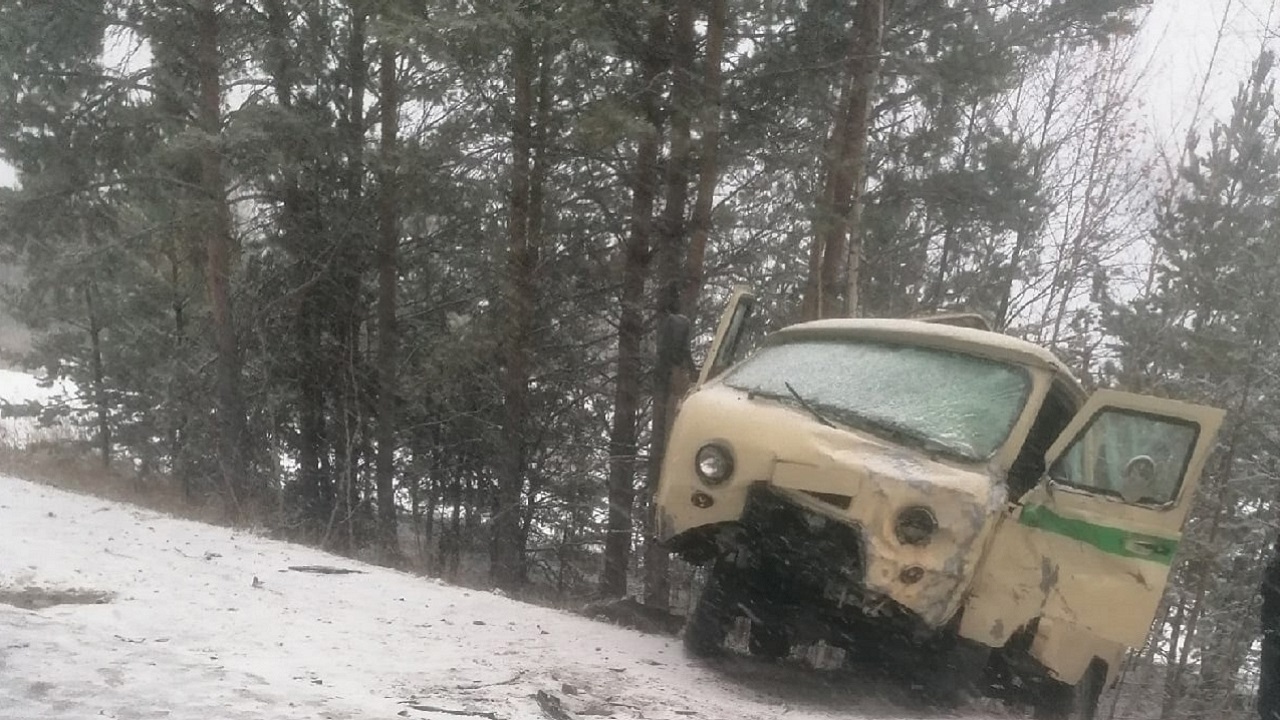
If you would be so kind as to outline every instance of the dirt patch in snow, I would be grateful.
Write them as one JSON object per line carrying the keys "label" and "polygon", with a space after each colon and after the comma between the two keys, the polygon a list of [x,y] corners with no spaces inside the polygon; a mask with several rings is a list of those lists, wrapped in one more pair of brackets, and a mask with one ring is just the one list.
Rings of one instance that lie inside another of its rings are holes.
{"label": "dirt patch in snow", "polygon": [[361,570],[323,565],[301,565],[299,566],[289,566],[289,570],[297,572],[302,572],[329,575],[356,574],[364,574],[365,571]]}
{"label": "dirt patch in snow", "polygon": [[37,610],[59,605],[74,604],[104,604],[110,602],[114,597],[112,593],[94,590],[27,587],[18,589],[0,587],[0,603],[27,610]]}

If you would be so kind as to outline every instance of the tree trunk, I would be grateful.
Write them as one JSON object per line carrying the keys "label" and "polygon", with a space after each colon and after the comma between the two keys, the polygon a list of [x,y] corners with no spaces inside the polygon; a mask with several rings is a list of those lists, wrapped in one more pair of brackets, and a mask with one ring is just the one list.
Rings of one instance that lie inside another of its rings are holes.
{"label": "tree trunk", "polygon": [[1261,596],[1261,635],[1257,705],[1261,720],[1280,720],[1280,539],[1272,547],[1264,572],[1260,590]]}
{"label": "tree trunk", "polygon": [[[423,521],[423,537],[420,550],[420,560],[428,574],[437,574],[437,570],[431,563],[431,549],[435,541],[436,513],[440,497],[440,487],[430,470],[423,479],[427,484],[427,498]],[[415,483],[416,488],[420,484]]]}
{"label": "tree trunk", "polygon": [[852,109],[853,116],[848,127],[851,134],[848,140],[848,171],[853,177],[847,220],[841,232],[847,234],[845,316],[854,317],[858,312],[860,277],[864,228],[862,220],[867,173],[867,149],[871,118],[872,100],[879,74],[883,41],[884,7],[885,0],[862,0],[859,4],[859,29],[855,34],[854,44],[858,68],[855,76]]}
{"label": "tree trunk", "polygon": [[447,574],[452,578],[456,573],[458,550],[462,532],[462,512],[464,489],[464,481],[461,475],[460,469],[456,469],[451,485],[452,503],[448,524],[441,529],[439,543],[437,549],[437,560],[436,564],[439,574]]}
{"label": "tree trunk", "polygon": [[[934,311],[941,307],[946,296],[946,281],[952,270],[952,264],[959,251],[958,232],[955,219],[944,215],[946,225],[943,232],[943,242],[939,258],[937,271],[923,305]],[[961,151],[955,162],[954,171],[958,176],[968,168],[977,115],[977,108],[969,107],[969,120],[962,143]]]}
{"label": "tree trunk", "polygon": [[651,41],[640,65],[640,109],[646,124],[639,139],[631,183],[632,200],[629,234],[622,250],[621,314],[618,331],[618,357],[613,419],[609,442],[608,516],[601,587],[602,595],[619,597],[625,595],[633,526],[638,417],[641,391],[644,287],[658,176],[658,156],[662,122],[659,109],[660,89],[659,79],[664,66],[658,49],[665,35],[665,18],[659,15],[653,22],[649,35]]}
{"label": "tree trunk", "polygon": [[381,144],[379,216],[378,289],[377,319],[378,323],[378,401],[377,450],[375,476],[380,540],[384,550],[394,556],[398,554],[394,476],[395,470],[397,355],[396,317],[397,253],[399,238],[399,211],[397,193],[397,156],[399,105],[396,65],[397,60],[394,48],[384,39],[381,43],[381,66],[379,71],[381,102]]}
{"label": "tree trunk", "polygon": [[332,514],[334,497],[331,477],[327,477],[323,465],[325,454],[325,411],[324,370],[321,365],[321,332],[319,310],[310,290],[304,290],[295,319],[296,349],[298,356],[297,384],[299,425],[299,467],[298,471],[303,517],[313,537],[319,538],[325,521]]}
{"label": "tree trunk", "polygon": [[720,135],[722,84],[722,66],[727,20],[727,0],[709,0],[705,66],[700,117],[701,141],[699,170],[694,207],[691,222],[691,236],[686,265],[686,274],[680,303],[681,313],[691,320],[696,317],[697,301],[702,290],[706,251],[712,224],[712,212],[718,177],[718,156]]}
{"label": "tree trunk", "polygon": [[[691,153],[691,113],[694,100],[695,16],[692,0],[675,0],[672,46],[671,133],[670,152],[665,174],[666,193],[656,250],[658,291],[657,322],[660,337],[666,336],[662,330],[678,312],[684,276],[684,239]],[[674,406],[672,395],[673,373],[677,371],[670,348],[659,347],[654,370],[653,397],[653,421],[647,471],[648,513],[646,517],[645,580],[645,603],[656,608],[667,608],[669,604],[669,557],[666,549],[658,543],[654,502]]]}
{"label": "tree trunk", "polygon": [[244,504],[251,501],[251,487],[248,476],[248,436],[245,406],[242,395],[238,346],[231,301],[230,280],[233,246],[231,217],[225,193],[225,184],[217,140],[221,134],[221,59],[219,47],[219,19],[215,0],[200,0],[195,10],[197,30],[195,59],[199,88],[198,125],[204,136],[199,156],[201,189],[205,206],[202,222],[206,257],[206,280],[211,308],[216,350],[218,454],[218,462],[223,484],[233,510],[240,516],[248,509]]}
{"label": "tree trunk", "polygon": [[92,283],[85,283],[83,292],[89,324],[89,333],[91,356],[92,387],[97,414],[98,430],[98,445],[103,469],[110,469],[112,457],[112,443],[109,408],[106,392],[101,342],[101,321]]}
{"label": "tree trunk", "polygon": [[[1201,717],[1221,716],[1220,710],[1222,705],[1237,694],[1237,679],[1245,664],[1249,647],[1254,641],[1254,626],[1251,614],[1246,612],[1233,617],[1234,622],[1215,621],[1200,647],[1200,676],[1195,706]],[[1227,577],[1238,579],[1251,577],[1252,569],[1259,565],[1259,559],[1251,553],[1241,553],[1228,561],[1231,567]],[[1231,587],[1228,591],[1232,603],[1247,608],[1256,585],[1250,584],[1246,592],[1240,592],[1243,588]],[[1224,600],[1220,597],[1214,605],[1222,608]]]}
{"label": "tree trunk", "polygon": [[[170,471],[176,476],[182,486],[184,495],[189,501],[195,498],[194,478],[186,466],[185,457],[185,434],[188,415],[184,403],[178,401],[177,392],[180,382],[172,376],[168,383],[165,402],[174,409],[175,415],[169,428]],[[186,320],[184,308],[184,300],[178,289],[181,285],[181,255],[173,245],[167,243],[165,249],[170,265],[170,279],[173,289],[171,308],[173,320],[173,345],[171,349],[175,357],[180,356],[186,339]]]}
{"label": "tree trunk", "polygon": [[346,113],[342,126],[346,155],[345,200],[352,223],[336,237],[337,249],[332,281],[334,286],[332,319],[337,355],[333,363],[336,424],[333,441],[338,490],[334,516],[343,546],[349,551],[355,548],[363,532],[358,526],[361,491],[359,452],[362,418],[361,377],[363,373],[359,343],[361,331],[361,285],[365,265],[361,245],[365,237],[355,234],[366,216],[364,204],[364,162],[365,123],[364,106],[368,81],[368,65],[365,46],[368,12],[365,0],[349,0],[351,16],[344,65],[348,93]]}
{"label": "tree trunk", "polygon": [[[317,271],[312,244],[323,236],[323,229],[306,207],[295,167],[302,159],[293,142],[286,142],[284,149],[286,166],[283,170],[280,226],[284,244],[293,257],[297,297],[293,331],[296,362],[294,389],[297,395],[298,439],[297,501],[305,532],[315,540],[321,537],[325,521],[332,512],[333,493],[330,480],[324,477],[321,459],[324,452],[324,370],[321,364],[321,309],[313,275]],[[294,64],[290,55],[289,18],[287,9],[281,0],[266,3],[269,36],[266,43],[273,88],[280,107],[289,113],[294,107]],[[319,204],[313,193],[308,202],[313,206]]]}
{"label": "tree trunk", "polygon": [[[1185,665],[1186,653],[1179,653],[1180,641],[1183,636],[1183,628],[1186,612],[1185,604],[1180,598],[1177,603],[1170,634],[1168,655],[1166,659],[1165,672],[1160,715],[1161,720],[1169,720],[1180,696],[1180,677]],[[1184,642],[1189,645],[1191,638],[1187,638]]]}
{"label": "tree trunk", "polygon": [[534,96],[534,43],[528,28],[522,28],[515,40],[511,62],[514,102],[511,125],[512,141],[511,185],[509,193],[508,239],[504,296],[505,326],[500,340],[503,365],[501,382],[503,398],[502,436],[499,452],[498,482],[491,549],[491,576],[500,586],[510,588],[523,583],[524,560],[521,548],[521,514],[525,472],[524,435],[527,418],[528,350],[528,331],[532,321],[534,288],[531,276],[530,199],[531,192]]}
{"label": "tree trunk", "polygon": [[879,71],[884,15],[884,0],[859,0],[844,67],[841,96],[828,140],[824,159],[825,179],[819,201],[803,309],[805,319],[836,316],[840,313],[841,271],[845,274],[845,314],[854,315],[857,311],[861,249],[861,205],[866,173],[866,149],[869,132],[871,101]]}

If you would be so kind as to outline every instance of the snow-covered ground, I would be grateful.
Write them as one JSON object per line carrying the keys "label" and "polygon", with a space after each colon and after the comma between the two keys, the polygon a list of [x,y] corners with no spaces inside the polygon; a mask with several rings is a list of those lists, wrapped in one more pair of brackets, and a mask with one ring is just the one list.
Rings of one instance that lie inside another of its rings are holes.
{"label": "snow-covered ground", "polygon": [[38,377],[29,373],[0,368],[0,402],[17,404],[31,402],[43,402],[73,396],[74,388],[70,382],[64,380],[45,386]]}
{"label": "snow-covered ground", "polygon": [[[676,639],[641,634],[615,626],[332,556],[310,549],[0,476],[0,719],[109,718],[216,720],[403,717],[439,720],[464,716],[506,720],[556,718],[554,705],[578,718],[748,720],[784,718],[917,718],[953,714],[886,700],[881,688],[850,675],[835,676],[745,660],[708,664],[687,659]],[[63,591],[82,591],[88,604],[59,604],[31,610]],[[321,565],[359,571],[351,574],[317,574],[288,568]]]}

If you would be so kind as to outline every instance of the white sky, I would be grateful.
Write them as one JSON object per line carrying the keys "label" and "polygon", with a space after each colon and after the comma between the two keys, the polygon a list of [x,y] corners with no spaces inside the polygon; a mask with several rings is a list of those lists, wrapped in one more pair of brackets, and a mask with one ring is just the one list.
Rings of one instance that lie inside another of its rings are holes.
{"label": "white sky", "polygon": [[[1150,14],[1139,36],[1142,62],[1135,72],[1141,73],[1145,99],[1141,117],[1156,144],[1167,148],[1180,146],[1186,130],[1193,125],[1203,128],[1215,119],[1223,119],[1229,114],[1231,99],[1265,39],[1274,41],[1275,33],[1267,29],[1280,26],[1280,0],[1154,0]],[[16,181],[13,169],[0,162],[0,186],[12,186]],[[1217,42],[1219,26],[1223,28],[1221,42]]]}
{"label": "white sky", "polygon": [[1145,100],[1142,117],[1157,143],[1180,145],[1186,132],[1192,125],[1204,129],[1215,119],[1225,120],[1231,112],[1231,100],[1266,40],[1275,46],[1275,27],[1280,24],[1280,2],[1276,0],[1156,0],[1139,36],[1142,65],[1134,70],[1141,74]]}

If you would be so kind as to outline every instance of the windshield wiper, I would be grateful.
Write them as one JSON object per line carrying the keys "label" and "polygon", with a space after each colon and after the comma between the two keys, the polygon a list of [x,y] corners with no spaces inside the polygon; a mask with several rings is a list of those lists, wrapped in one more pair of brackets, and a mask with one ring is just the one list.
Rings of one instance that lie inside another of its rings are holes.
{"label": "windshield wiper", "polygon": [[820,423],[828,427],[835,428],[834,424],[824,416],[802,396],[795,389],[789,382],[784,381],[785,387],[803,408],[807,411]]}
{"label": "windshield wiper", "polygon": [[868,422],[885,430],[898,438],[917,445],[928,452],[939,453],[973,459],[963,449],[931,437],[902,424],[881,420],[869,420]]}

